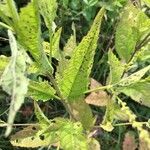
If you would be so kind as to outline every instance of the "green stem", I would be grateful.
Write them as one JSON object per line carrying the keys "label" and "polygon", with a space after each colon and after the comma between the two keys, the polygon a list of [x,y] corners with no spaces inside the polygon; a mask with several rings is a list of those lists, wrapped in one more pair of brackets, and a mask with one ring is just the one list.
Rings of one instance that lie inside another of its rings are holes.
{"label": "green stem", "polygon": [[[12,126],[40,126],[37,124],[12,124]],[[2,124],[0,121],[0,127],[7,127],[9,125],[11,124],[5,123]]]}
{"label": "green stem", "polygon": [[93,89],[85,91],[84,94],[85,94],[98,91],[100,90],[104,90],[112,88],[114,85],[106,85],[108,86],[103,86]]}
{"label": "green stem", "polygon": [[[134,123],[128,122],[126,123],[121,123],[115,124],[112,126],[119,126],[132,125]],[[140,123],[143,125],[149,123],[147,122],[137,122]]]}
{"label": "green stem", "polygon": [[0,22],[0,26],[1,26],[12,31],[13,31],[13,28],[12,28],[6,24],[2,22]]}
{"label": "green stem", "polygon": [[71,109],[70,108],[69,104],[67,104],[60,91],[58,86],[57,85],[57,84],[54,78],[51,73],[48,73],[48,76],[56,91],[58,96],[61,98],[62,102],[69,114],[73,119],[75,119],[73,114],[72,113]]}

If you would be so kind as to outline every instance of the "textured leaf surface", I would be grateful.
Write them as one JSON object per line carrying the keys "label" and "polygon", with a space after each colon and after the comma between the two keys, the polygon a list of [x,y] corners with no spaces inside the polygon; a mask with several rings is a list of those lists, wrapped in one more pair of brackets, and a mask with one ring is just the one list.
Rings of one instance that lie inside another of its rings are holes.
{"label": "textured leaf surface", "polygon": [[[106,106],[107,105],[110,98],[109,97],[105,91],[96,91],[98,92],[93,92],[88,95],[85,99],[86,103],[89,104],[95,105],[98,106]],[[102,86],[100,83],[93,79],[91,79],[90,89],[94,89],[99,87]]]}
{"label": "textured leaf surface", "polygon": [[141,1],[145,2],[146,5],[150,7],[150,0],[143,0]]}
{"label": "textured leaf surface", "polygon": [[40,67],[42,67],[43,70],[51,71],[52,70],[51,65],[50,65],[46,56],[42,48],[40,25],[40,20],[38,12],[37,3],[37,2],[33,0],[33,1],[26,6],[27,7],[21,8],[20,13],[19,15],[20,19],[18,23],[18,27],[19,27],[17,31],[17,35],[20,43],[29,51],[32,56],[36,61]]}
{"label": "textured leaf surface", "polygon": [[139,81],[150,69],[150,65],[134,73],[129,76],[124,78],[121,80],[120,81],[117,85],[119,87],[128,86]]}
{"label": "textured leaf surface", "polygon": [[149,100],[150,95],[149,91],[150,87],[150,81],[144,80],[139,82],[138,82],[130,85],[121,89],[120,92],[121,92],[129,96],[134,100],[139,103],[146,106],[150,107],[150,98]]}
{"label": "textured leaf surface", "polygon": [[38,101],[38,100],[47,101],[56,97],[55,94],[56,92],[51,86],[48,82],[44,81],[45,82],[39,82],[33,81],[31,80],[29,84],[28,92],[28,96],[31,96],[33,99]]}
{"label": "textured leaf surface", "polygon": [[87,103],[86,105],[86,101],[85,103],[84,99],[81,99],[81,100],[70,102],[69,103],[70,108],[72,111],[72,113],[74,117],[74,119],[81,122],[83,127],[86,129],[90,129],[93,125],[94,121],[93,115],[91,109]]}
{"label": "textured leaf surface", "polygon": [[126,7],[124,9],[122,13],[122,15],[119,23],[116,30],[115,43],[116,50],[120,57],[122,59],[126,62],[128,62],[132,55],[135,49],[136,43],[138,39],[138,32],[136,28],[135,27],[137,26],[137,22],[138,10],[132,5],[134,4],[128,3]]}
{"label": "textured leaf surface", "polygon": [[49,135],[45,133],[46,134],[42,134],[42,131],[41,131],[39,126],[35,125],[37,126],[31,126],[27,127],[20,131],[15,134],[16,135],[11,136],[11,140],[10,141],[13,146],[24,147],[29,147],[27,148],[31,147],[34,148],[42,146],[48,146],[54,142],[54,140],[52,143],[51,136],[49,136]]}
{"label": "textured leaf surface", "polygon": [[47,27],[51,32],[52,30],[52,24],[55,18],[57,9],[57,1],[55,0],[38,0],[39,8],[40,12],[43,17]]}
{"label": "textured leaf surface", "polygon": [[0,3],[0,10],[7,16],[11,17],[11,12],[10,14],[9,8],[7,2],[7,0],[1,0]]}
{"label": "textured leaf surface", "polygon": [[121,78],[124,71],[124,66],[123,65],[116,56],[115,56],[111,50],[110,50],[108,54],[108,59],[110,67],[109,82],[108,80],[109,83],[107,84],[113,84],[118,82],[118,80],[119,82]]}
{"label": "textured leaf surface", "polygon": [[0,58],[0,77],[2,74],[9,62],[10,58],[3,55],[1,55]]}
{"label": "textured leaf surface", "polygon": [[75,26],[73,23],[72,26],[73,33],[68,40],[63,50],[64,50],[65,56],[67,56],[71,57],[73,52],[77,45],[76,42],[76,35]]}
{"label": "textured leaf surface", "polygon": [[68,67],[64,70],[62,77],[58,77],[58,84],[63,95],[66,98],[70,101],[78,99],[79,97],[83,97],[84,95],[83,93],[87,90],[88,86],[89,79],[89,75],[91,70],[93,59],[95,52],[96,47],[99,33],[100,29],[101,21],[105,11],[103,10],[105,9],[101,9],[97,15],[91,28],[87,35],[88,36],[85,36],[81,42],[75,49],[71,59],[70,60]]}
{"label": "textured leaf surface", "polygon": [[24,147],[31,147],[33,148],[41,146],[46,146],[55,144],[56,147],[59,140],[59,147],[65,150],[70,150],[74,149],[79,150],[87,150],[88,145],[87,144],[87,139],[83,133],[83,129],[81,123],[78,122],[74,123],[70,121],[67,119],[59,118],[55,118],[53,121],[52,119],[48,127],[44,129],[41,129],[38,125],[34,126],[30,126],[26,128],[25,128],[21,131],[17,132],[16,134],[11,137],[11,144],[15,146]]}
{"label": "textured leaf surface", "polygon": [[9,113],[8,120],[8,124],[7,129],[5,135],[7,136],[10,134],[14,120],[16,114],[19,109],[24,101],[25,94],[27,93],[28,80],[25,75],[26,69],[26,58],[22,49],[18,50],[17,44],[14,36],[13,35],[11,31],[8,31],[9,40],[12,54],[10,61],[3,74],[1,77],[0,83],[4,91],[5,91],[12,96],[11,101]]}
{"label": "textured leaf surface", "polygon": [[82,126],[79,122],[75,123],[70,122],[66,123],[61,129],[60,136],[60,143],[61,147],[65,150],[71,150],[75,149],[76,150],[87,150],[88,148],[87,140],[84,134],[83,135],[83,130]]}

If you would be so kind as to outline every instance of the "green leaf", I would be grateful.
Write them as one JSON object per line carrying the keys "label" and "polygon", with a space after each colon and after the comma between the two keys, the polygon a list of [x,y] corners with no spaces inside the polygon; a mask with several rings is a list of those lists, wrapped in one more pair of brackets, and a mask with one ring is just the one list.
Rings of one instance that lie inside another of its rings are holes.
{"label": "green leaf", "polygon": [[141,0],[149,7],[150,7],[150,0]]}
{"label": "green leaf", "polygon": [[100,142],[99,142],[95,139],[93,138],[88,139],[90,140],[88,144],[89,146],[89,150],[101,150]]}
{"label": "green leaf", "polygon": [[119,82],[121,78],[124,71],[124,66],[123,65],[119,60],[113,53],[111,50],[108,52],[108,59],[110,67],[109,82],[108,84],[113,84],[118,82],[118,80]]}
{"label": "green leaf", "polygon": [[40,12],[43,17],[47,27],[49,30],[51,34],[52,31],[52,24],[55,18],[57,9],[57,1],[55,0],[38,0],[39,8]]}
{"label": "green leaf", "polygon": [[61,126],[61,129],[60,127],[58,134],[59,132],[60,142],[60,147],[65,150],[74,150],[72,149],[79,150],[87,150],[88,148],[87,139],[83,132],[83,128],[81,123],[79,122],[74,123],[68,120],[64,120],[64,122]]}
{"label": "green leaf", "polygon": [[127,4],[122,13],[122,15],[117,27],[116,31],[115,42],[115,47],[117,52],[121,59],[127,62],[129,61],[135,49],[136,44],[138,40],[138,31],[136,27],[137,27],[137,24],[138,10],[130,3]]}
{"label": "green leaf", "polygon": [[4,70],[8,64],[10,59],[10,58],[3,55],[1,55],[0,58],[0,76],[1,76]]}
{"label": "green leaf", "polygon": [[16,135],[11,136],[11,140],[10,141],[13,146],[21,147],[25,147],[30,148],[28,147],[34,148],[44,146],[49,146],[51,144],[55,143],[55,142],[50,134],[46,133],[42,133],[43,131],[39,126],[35,124],[35,126],[29,126],[20,131],[15,134]]}
{"label": "green leaf", "polygon": [[17,43],[13,34],[11,31],[8,31],[9,40],[12,54],[10,61],[6,68],[1,77],[0,84],[2,87],[4,91],[5,91],[12,96],[11,99],[10,110],[9,108],[8,124],[7,129],[5,135],[7,136],[10,134],[15,117],[16,114],[19,109],[24,101],[25,94],[27,93],[28,80],[25,75],[26,71],[26,61],[27,59],[23,49],[18,49]]}
{"label": "green leaf", "polygon": [[51,39],[50,44],[50,52],[49,50],[50,56],[51,56],[57,59],[58,60],[62,59],[61,58],[61,53],[60,55],[61,52],[59,47],[61,34],[62,30],[62,28],[59,28],[54,34]]}
{"label": "green leaf", "polygon": [[80,44],[76,47],[68,65],[68,66],[64,71],[62,75],[63,76],[57,76],[58,78],[58,84],[63,95],[68,101],[74,101],[78,99],[79,97],[83,97],[84,95],[83,93],[88,89],[89,77],[93,61],[94,53],[95,55],[95,50],[97,46],[97,42],[99,35],[100,27],[102,19],[103,16],[105,12],[104,8],[102,8],[97,15],[91,28],[87,35],[83,38]]}
{"label": "green leaf", "polygon": [[43,129],[45,129],[49,126],[50,122],[46,116],[44,114],[40,108],[38,104],[39,103],[37,103],[34,101],[35,114],[37,119],[38,119],[40,128]]}
{"label": "green leaf", "polygon": [[57,97],[58,96],[55,96],[56,91],[53,89],[49,83],[45,81],[43,82],[39,82],[33,81],[31,80],[29,84],[28,92],[28,96],[32,97],[33,99],[37,101],[40,100],[44,102]]}
{"label": "green leaf", "polygon": [[0,10],[7,16],[11,17],[12,16],[9,9],[7,2],[7,0],[1,0],[0,3]]}
{"label": "green leaf", "polygon": [[117,88],[128,86],[139,81],[146,73],[147,72],[150,70],[150,65],[132,74],[131,75],[120,80],[119,84],[118,82],[116,89]]}
{"label": "green leaf", "polygon": [[40,27],[40,18],[38,13],[37,2],[34,0],[33,1],[26,6],[27,7],[21,8],[19,16],[20,18],[18,24],[18,29],[16,30],[19,42],[21,43],[21,45],[25,47],[30,53],[35,60],[38,65],[41,69],[42,70],[47,72],[51,72],[52,70],[52,68],[49,62],[48,63],[48,59],[45,54],[42,47],[42,43]]}
{"label": "green leaf", "polygon": [[81,122],[83,127],[83,128],[88,129],[89,129],[93,126],[94,122],[94,120],[93,116],[92,111],[88,104],[85,104],[87,103],[83,100],[85,99],[81,99],[81,100],[69,102],[70,110],[71,110],[74,117],[73,119]]}
{"label": "green leaf", "polygon": [[116,112],[118,111],[118,107],[112,100],[110,101],[109,101],[108,105],[106,107],[106,111],[101,125],[99,126],[101,127],[106,131],[111,132],[114,128],[112,124],[115,118]]}
{"label": "green leaf", "polygon": [[64,51],[64,55],[67,56],[71,57],[73,52],[77,45],[76,42],[76,35],[75,26],[73,22],[72,27],[73,33],[68,40],[63,50]]}
{"label": "green leaf", "polygon": [[127,95],[128,96],[129,96],[135,101],[143,105],[150,107],[150,98],[149,100],[150,95],[149,91],[150,87],[150,81],[144,80],[139,81],[141,82],[134,83],[126,87],[121,88],[119,91]]}
{"label": "green leaf", "polygon": [[14,135],[11,138],[11,143],[13,146],[26,147],[31,147],[33,148],[41,146],[46,146],[53,145],[58,146],[63,149],[68,150],[76,149],[77,150],[86,150],[88,149],[88,145],[86,136],[84,135],[82,126],[80,122],[76,122],[76,123],[69,121],[71,120],[60,118],[56,118],[53,120],[51,120],[49,126],[48,125],[46,129],[43,128],[42,130],[38,125],[34,124],[37,126],[30,126],[18,132]]}

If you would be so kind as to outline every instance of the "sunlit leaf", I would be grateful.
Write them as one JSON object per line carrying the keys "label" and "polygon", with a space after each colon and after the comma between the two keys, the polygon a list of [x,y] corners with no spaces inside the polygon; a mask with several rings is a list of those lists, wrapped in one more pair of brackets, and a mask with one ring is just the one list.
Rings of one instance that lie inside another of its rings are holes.
{"label": "sunlit leaf", "polygon": [[7,0],[1,0],[0,3],[0,10],[7,16],[11,17],[12,16],[9,9],[7,2]]}
{"label": "sunlit leaf", "polygon": [[56,97],[55,95],[56,91],[53,89],[49,83],[45,81],[43,82],[39,82],[33,81],[31,80],[29,84],[28,92],[28,96],[32,97],[33,99],[39,101],[37,100],[47,101]]}
{"label": "sunlit leaf", "polygon": [[150,65],[146,67],[145,67],[142,69],[134,73],[127,77],[121,79],[117,85],[117,88],[128,86],[139,81],[150,69]]}
{"label": "sunlit leaf", "polygon": [[1,55],[0,58],[0,76],[1,76],[4,70],[8,64],[10,59],[10,58],[3,55]]}
{"label": "sunlit leaf", "polygon": [[40,128],[37,124],[36,126],[31,126],[27,127],[20,131],[15,134],[16,135],[11,136],[11,140],[10,141],[13,146],[22,147],[26,147],[30,148],[28,147],[34,148],[42,146],[48,147],[51,144],[55,143],[55,141],[52,141],[52,137],[48,134],[47,133],[43,134],[42,133]]}
{"label": "sunlit leaf", "polygon": [[95,55],[95,50],[97,46],[97,42],[99,35],[100,27],[102,18],[105,12],[103,8],[102,8],[97,15],[91,28],[87,35],[83,38],[80,44],[74,49],[74,54],[73,52],[72,57],[70,60],[68,67],[63,71],[63,75],[60,77],[61,76],[57,76],[58,80],[58,84],[63,95],[68,101],[72,101],[84,96],[84,94],[83,94],[88,88],[89,76],[91,69],[93,61],[94,53]]}
{"label": "sunlit leaf", "polygon": [[69,106],[72,112],[74,118],[73,119],[81,122],[83,127],[86,129],[90,129],[93,125],[94,121],[93,115],[91,109],[88,104],[83,100],[85,99],[81,99],[81,100],[70,102],[69,101]]}
{"label": "sunlit leaf", "polygon": [[0,83],[4,91],[11,95],[11,101],[9,113],[8,120],[8,124],[7,129],[5,135],[7,136],[10,134],[15,117],[16,114],[19,109],[24,101],[25,94],[27,93],[28,80],[25,75],[26,69],[26,57],[24,53],[24,49],[19,49],[17,45],[17,43],[13,34],[11,31],[8,31],[9,40],[12,54],[10,61],[6,68],[1,77]]}
{"label": "sunlit leaf", "polygon": [[108,59],[110,67],[110,71],[108,84],[113,84],[118,82],[118,80],[119,82],[121,78],[124,71],[124,67],[122,63],[121,64],[121,60],[120,62],[119,60],[111,50],[109,50],[108,55]]}
{"label": "sunlit leaf", "polygon": [[128,96],[129,96],[134,100],[139,103],[146,106],[150,107],[150,98],[149,100],[150,95],[149,91],[150,87],[150,81],[144,80],[142,80],[136,83],[134,83],[126,87],[121,88],[120,91],[121,92],[127,95]]}
{"label": "sunlit leaf", "polygon": [[71,58],[73,51],[76,47],[77,46],[76,39],[76,35],[75,26],[73,23],[72,26],[73,33],[68,40],[64,48],[65,49],[63,49],[65,54],[64,54],[67,58],[67,56]]}
{"label": "sunlit leaf", "polygon": [[90,139],[88,145],[89,143],[89,150],[101,150],[101,148],[100,144],[96,139],[92,138]]}
{"label": "sunlit leaf", "polygon": [[150,7],[150,0],[142,0],[146,5]]}
{"label": "sunlit leaf", "polygon": [[60,131],[61,131],[59,137],[60,135],[60,144],[63,149],[68,150],[74,150],[72,149],[81,150],[87,150],[88,148],[87,140],[85,134],[84,136],[82,125],[78,122],[75,123],[69,122],[68,123],[66,122],[63,127],[62,127]]}
{"label": "sunlit leaf", "polygon": [[38,119],[40,127],[44,129],[46,129],[46,126],[47,128],[50,124],[50,121],[48,119],[44,114],[37,103],[35,102],[34,101],[35,114],[37,119]]}
{"label": "sunlit leaf", "polygon": [[18,27],[16,31],[17,33],[18,39],[21,44],[22,45],[26,48],[27,52],[28,50],[32,56],[36,61],[36,62],[40,68],[40,69],[44,71],[50,72],[52,71],[52,67],[51,67],[50,63],[49,63],[45,53],[44,52],[42,47],[42,43],[40,27],[40,18],[38,13],[37,2],[34,0],[25,7],[21,8],[19,16],[20,18],[18,23]]}
{"label": "sunlit leaf", "polygon": [[121,19],[120,20],[117,26],[115,40],[115,44],[116,50],[121,59],[125,61],[126,62],[128,62],[132,55],[135,49],[136,44],[138,40],[138,31],[136,27],[137,25],[138,10],[133,5],[131,2],[129,2],[124,9],[122,13]]}
{"label": "sunlit leaf", "polygon": [[43,17],[47,27],[50,31],[51,33],[52,29],[52,24],[55,18],[57,9],[57,1],[55,0],[38,0],[39,8],[40,12]]}

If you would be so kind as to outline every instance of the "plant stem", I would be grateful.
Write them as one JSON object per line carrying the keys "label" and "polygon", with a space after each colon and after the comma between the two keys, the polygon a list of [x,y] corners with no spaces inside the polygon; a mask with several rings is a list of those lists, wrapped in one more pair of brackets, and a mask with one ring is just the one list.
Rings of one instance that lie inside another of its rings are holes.
{"label": "plant stem", "polygon": [[[36,124],[12,124],[12,126],[39,126],[39,125],[35,123]],[[5,123],[2,124],[0,121],[0,127],[7,127],[9,125],[11,124]]]}
{"label": "plant stem", "polygon": [[85,94],[98,91],[100,90],[104,90],[109,89],[113,87],[113,85],[106,85],[108,86],[103,86],[89,90],[88,90],[83,93]]}
{"label": "plant stem", "polygon": [[0,22],[0,26],[1,26],[12,31],[14,30],[9,26],[2,22]]}
{"label": "plant stem", "polygon": [[48,76],[56,91],[58,96],[61,98],[62,102],[69,114],[74,120],[75,118],[70,109],[69,104],[66,103],[65,100],[62,95],[59,89],[59,87],[58,87],[56,82],[52,74],[50,73],[48,73]]}
{"label": "plant stem", "polygon": [[[128,122],[126,123],[120,123],[112,125],[114,126],[121,126],[128,125],[132,125],[134,123]],[[138,122],[142,124],[147,124],[149,122]]]}

